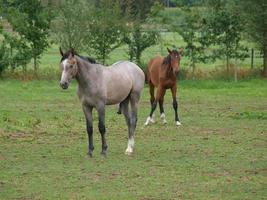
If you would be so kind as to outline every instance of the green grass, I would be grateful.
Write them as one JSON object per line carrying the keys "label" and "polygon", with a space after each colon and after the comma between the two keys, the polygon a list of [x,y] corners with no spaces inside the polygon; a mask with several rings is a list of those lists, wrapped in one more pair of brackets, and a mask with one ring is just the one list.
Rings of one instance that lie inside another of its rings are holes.
{"label": "green grass", "polygon": [[[258,80],[242,81],[237,83],[216,81],[183,81],[179,83],[179,111],[182,123],[181,127],[177,128],[174,123],[170,91],[165,96],[165,107],[168,124],[163,126],[160,121],[148,127],[143,126],[150,109],[148,91],[146,86],[139,106],[138,123],[136,133],[136,142],[134,155],[130,157],[123,154],[127,143],[127,129],[123,116],[116,115],[116,107],[108,107],[106,117],[108,152],[107,160],[100,156],[101,145],[96,120],[94,124],[94,131],[95,146],[94,157],[90,159],[86,156],[87,148],[87,135],[85,131],[85,123],[80,104],[75,93],[76,85],[74,81],[67,91],[60,90],[57,81],[41,81],[23,82],[6,80],[0,82],[0,199],[132,199],[265,199],[267,195],[266,187],[267,177],[266,142],[267,130],[267,87],[266,80]],[[95,111],[93,119],[97,119]],[[157,120],[159,115],[157,109]]]}

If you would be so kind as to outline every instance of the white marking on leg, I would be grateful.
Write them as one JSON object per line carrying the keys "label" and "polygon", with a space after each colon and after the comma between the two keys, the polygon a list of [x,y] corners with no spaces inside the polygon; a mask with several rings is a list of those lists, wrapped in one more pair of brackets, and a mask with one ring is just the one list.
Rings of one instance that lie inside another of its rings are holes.
{"label": "white marking on leg", "polygon": [[128,146],[125,152],[126,155],[131,155],[133,153],[134,141],[134,137],[132,137],[128,139]]}
{"label": "white marking on leg", "polygon": [[147,126],[149,124],[151,117],[149,117],[151,116],[147,117],[145,124]]}
{"label": "white marking on leg", "polygon": [[145,127],[146,126],[150,123],[155,123],[155,120],[149,116],[148,118],[147,116],[147,119],[145,123]]}
{"label": "white marking on leg", "polygon": [[155,112],[154,114],[153,112],[152,117],[150,121],[151,123],[155,123]]}
{"label": "white marking on leg", "polygon": [[178,126],[183,125],[178,121],[176,121],[176,126]]}
{"label": "white marking on leg", "polygon": [[165,124],[167,123],[165,113],[162,113],[160,117],[163,121],[164,125]]}

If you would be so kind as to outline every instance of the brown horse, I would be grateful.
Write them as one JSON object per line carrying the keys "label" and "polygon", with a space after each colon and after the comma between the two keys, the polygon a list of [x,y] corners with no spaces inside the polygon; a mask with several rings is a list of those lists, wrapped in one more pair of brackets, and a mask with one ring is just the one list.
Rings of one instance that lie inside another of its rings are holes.
{"label": "brown horse", "polygon": [[[171,51],[168,47],[167,49],[169,53],[165,58],[161,56],[157,56],[150,60],[147,71],[147,77],[150,89],[150,94],[151,110],[150,114],[145,123],[147,126],[150,122],[155,123],[153,113],[155,111],[158,101],[159,103],[161,116],[160,117],[164,123],[167,123],[164,112],[163,103],[166,89],[171,89],[173,101],[173,106],[175,113],[175,121],[177,126],[181,125],[178,115],[178,104],[176,98],[176,89],[177,91],[176,82],[176,76],[179,71],[180,65],[180,61],[182,53],[182,50],[177,51],[176,49]],[[154,88],[157,87],[157,93],[155,99],[154,92]]]}

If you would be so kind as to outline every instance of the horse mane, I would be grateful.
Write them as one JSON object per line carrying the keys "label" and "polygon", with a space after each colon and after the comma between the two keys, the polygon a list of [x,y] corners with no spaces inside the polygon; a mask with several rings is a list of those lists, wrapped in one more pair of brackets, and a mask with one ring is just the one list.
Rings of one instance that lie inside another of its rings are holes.
{"label": "horse mane", "polygon": [[90,57],[86,56],[82,56],[77,54],[78,57],[93,64],[96,64],[96,60]]}
{"label": "horse mane", "polygon": [[[167,76],[170,76],[172,72],[170,71],[172,71],[171,66],[171,55],[169,54],[165,57],[164,58],[162,62],[162,66],[166,65],[167,67]],[[176,50],[172,50],[172,53],[174,53],[178,55],[179,57],[179,52]]]}
{"label": "horse mane", "polygon": [[[163,65],[165,65],[170,66],[171,62],[171,57],[169,53],[166,57],[164,57],[162,64]],[[174,53],[178,55],[179,57],[179,52],[176,50],[172,50],[172,53]]]}
{"label": "horse mane", "polygon": [[[81,59],[93,64],[96,64],[96,60],[90,57],[84,56],[82,56],[75,52],[74,55],[78,56],[80,59],[81,57]],[[60,62],[61,62],[66,59],[67,59],[70,53],[70,50],[65,53],[64,54],[62,57]]]}
{"label": "horse mane", "polygon": [[165,65],[170,66],[171,62],[171,57],[168,53],[168,56],[164,57],[162,64],[163,65]]}

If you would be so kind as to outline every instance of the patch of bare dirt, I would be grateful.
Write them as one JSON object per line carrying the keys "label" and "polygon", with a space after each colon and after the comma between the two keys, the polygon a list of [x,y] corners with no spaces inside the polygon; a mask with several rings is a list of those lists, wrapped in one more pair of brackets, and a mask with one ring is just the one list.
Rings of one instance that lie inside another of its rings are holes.
{"label": "patch of bare dirt", "polygon": [[28,141],[33,140],[34,135],[33,137],[33,135],[29,133],[19,132],[6,132],[2,130],[0,130],[0,137],[9,139],[13,140]]}

